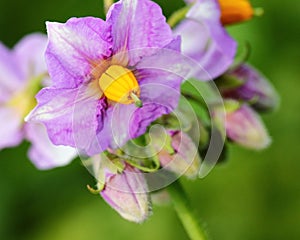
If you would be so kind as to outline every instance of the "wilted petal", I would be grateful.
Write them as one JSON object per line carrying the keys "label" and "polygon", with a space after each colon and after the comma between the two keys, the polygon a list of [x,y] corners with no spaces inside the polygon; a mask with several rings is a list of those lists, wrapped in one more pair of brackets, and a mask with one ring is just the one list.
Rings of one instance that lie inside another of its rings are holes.
{"label": "wilted petal", "polygon": [[[129,50],[128,55],[129,65],[135,65],[142,57],[151,55],[153,52],[152,46],[158,48],[163,47],[169,43],[173,39],[173,35],[171,29],[167,23],[165,17],[163,16],[161,8],[154,2],[147,0],[123,0],[113,5],[107,16],[108,21],[112,26],[112,33],[114,44],[114,53],[116,53]],[[135,49],[143,49],[143,52],[139,51],[140,52],[131,51]]]}
{"label": "wilted petal", "polygon": [[89,80],[92,68],[104,59],[110,57],[111,53],[111,41],[110,26],[105,22],[102,19],[90,17],[86,17],[84,18],[71,18],[64,24],[61,23],[47,22],[47,27],[49,42],[46,52],[46,59],[50,76],[51,76],[54,86],[64,88],[73,88],[86,81]]}
{"label": "wilted petal", "polygon": [[225,72],[232,63],[236,52],[236,42],[227,34],[220,21],[220,8],[216,0],[198,0],[196,4],[191,8],[187,15],[187,19],[183,20],[175,29],[175,33],[181,35],[182,39],[182,53],[192,58],[199,63],[199,65],[207,72],[201,71],[195,74],[195,77],[201,80],[209,80],[218,76]]}
{"label": "wilted petal", "polygon": [[18,145],[23,139],[24,134],[23,131],[23,122],[22,118],[18,112],[13,108],[5,107],[1,107],[0,110],[0,117],[1,121],[0,130],[0,149],[7,147],[12,147]]}
{"label": "wilted petal", "polygon": [[123,172],[119,174],[108,174],[105,181],[105,187],[101,194],[101,195],[110,206],[114,209],[124,218],[130,221],[137,222],[142,222],[147,219],[150,213],[150,207],[147,184],[145,179],[142,173],[138,170],[134,168],[127,164]]}
{"label": "wilted petal", "polygon": [[25,125],[26,137],[32,144],[29,150],[29,158],[38,169],[44,170],[66,165],[70,163],[74,159],[76,155],[76,149],[70,147],[62,146],[55,146],[50,140],[47,134],[46,128],[43,125],[34,123],[28,123]]}

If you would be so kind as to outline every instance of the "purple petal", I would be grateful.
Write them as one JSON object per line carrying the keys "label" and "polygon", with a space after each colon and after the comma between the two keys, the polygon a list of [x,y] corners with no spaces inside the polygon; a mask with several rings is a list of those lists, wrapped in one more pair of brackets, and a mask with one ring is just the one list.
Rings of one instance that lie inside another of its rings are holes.
{"label": "purple petal", "polygon": [[[123,0],[113,5],[107,16],[108,21],[112,26],[112,34],[114,43],[113,50],[116,53],[129,50],[129,65],[133,66],[144,56],[148,56],[153,53],[153,49],[145,49],[153,47],[160,48],[166,46],[173,38],[173,34],[163,15],[160,6],[153,2],[148,0]],[[144,49],[144,51],[134,52],[136,51],[130,52],[135,49]]]}
{"label": "purple petal", "polygon": [[18,43],[13,50],[15,60],[18,64],[19,69],[22,73],[23,79],[24,81],[32,78],[41,74],[45,74],[47,71],[44,55],[46,49],[47,41],[47,36],[43,34],[35,33],[26,36],[21,40]]}
{"label": "purple petal", "polygon": [[22,81],[24,76],[20,70],[18,65],[15,60],[13,56],[13,53],[8,49],[0,42],[0,102],[7,100],[14,92],[22,88],[24,84]]}
{"label": "purple petal", "polygon": [[41,90],[37,96],[38,105],[25,120],[30,121],[43,123],[46,126],[50,140],[56,145],[65,145],[79,148],[80,150],[84,150],[88,149],[92,141],[95,140],[96,131],[101,126],[103,118],[103,108],[106,107],[103,102],[99,101],[97,96],[90,95],[89,88],[84,87],[79,89],[61,89],[45,88]]}
{"label": "purple petal", "polygon": [[[155,54],[143,58],[135,67],[138,70],[136,74],[139,81],[147,81],[148,77],[144,76],[150,76],[151,82],[161,82],[165,83],[168,82],[168,85],[175,86],[178,88],[180,84],[183,80],[188,78],[192,75],[197,71],[201,70],[198,65],[194,60],[182,54],[180,51],[181,38],[179,36],[173,40],[167,45],[163,48],[155,48]],[[155,76],[155,78],[152,77]]]}
{"label": "purple petal", "polygon": [[45,128],[43,125],[34,123],[27,123],[25,126],[26,135],[27,139],[31,142],[32,145],[29,150],[29,158],[37,168],[43,170],[50,169],[55,167],[64,166],[70,163],[74,159],[76,155],[76,151],[74,148],[62,146],[56,146],[50,141]]}
{"label": "purple petal", "polygon": [[23,135],[24,135],[22,127],[23,127],[23,122],[22,118],[15,108],[11,108],[5,107],[1,107],[0,110],[0,117],[1,121],[0,130],[0,149],[8,147],[12,147],[18,145],[23,139]]}
{"label": "purple petal", "polygon": [[110,27],[107,23],[100,19],[91,17],[86,17],[84,18],[70,18],[65,24],[48,22],[47,27],[49,42],[46,52],[46,59],[50,76],[51,76],[54,86],[64,88],[75,88],[85,81],[89,80],[92,68],[102,60],[111,56],[111,42]]}
{"label": "purple petal", "polygon": [[183,20],[176,28],[174,32],[182,36],[182,52],[197,61],[206,72],[200,71],[194,76],[202,80],[208,80],[216,77],[224,73],[233,62],[236,51],[236,42],[227,34],[220,21],[220,9],[216,0],[198,0],[196,4],[191,8],[187,15],[187,19]]}

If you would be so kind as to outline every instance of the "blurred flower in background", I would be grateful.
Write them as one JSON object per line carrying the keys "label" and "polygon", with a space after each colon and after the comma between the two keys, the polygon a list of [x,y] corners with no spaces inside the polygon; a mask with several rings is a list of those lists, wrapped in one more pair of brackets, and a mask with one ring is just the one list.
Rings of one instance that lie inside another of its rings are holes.
{"label": "blurred flower in background", "polygon": [[35,123],[25,123],[24,118],[35,105],[35,95],[38,91],[41,85],[45,84],[47,80],[47,71],[44,59],[44,52],[46,48],[47,40],[47,36],[40,34],[30,34],[25,37],[11,50],[7,49],[2,43],[0,46],[0,98],[0,112],[1,118],[0,137],[0,148],[14,147],[18,145],[25,139],[30,141],[32,145],[28,153],[31,160],[38,169],[46,169],[58,166],[62,166],[68,164],[76,155],[75,149],[64,147],[55,146],[50,142],[43,126]]}
{"label": "blurred flower in background", "polygon": [[196,61],[203,69],[194,74],[194,77],[203,80],[210,80],[220,75],[226,71],[233,62],[236,52],[237,42],[227,33],[220,20],[221,12],[220,6],[218,2],[214,0],[196,0],[194,1],[187,1],[193,3],[193,5],[189,6],[185,18],[175,27],[174,32],[182,37],[182,52]]}

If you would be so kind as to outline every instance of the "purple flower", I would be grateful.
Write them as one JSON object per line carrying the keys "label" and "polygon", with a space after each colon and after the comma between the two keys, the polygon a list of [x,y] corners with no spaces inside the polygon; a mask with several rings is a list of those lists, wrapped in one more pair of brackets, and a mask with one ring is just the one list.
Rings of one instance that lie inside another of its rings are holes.
{"label": "purple flower", "polygon": [[260,110],[270,110],[275,109],[278,105],[279,99],[278,95],[273,87],[269,81],[257,70],[251,66],[247,64],[243,64],[237,68],[225,74],[224,76],[225,80],[227,78],[235,80],[241,83],[238,87],[227,88],[221,89],[222,94],[225,98],[229,98],[246,101],[250,103],[255,109]]}
{"label": "purple flower", "polygon": [[24,123],[24,118],[35,105],[35,101],[34,96],[38,90],[42,81],[46,79],[46,65],[43,56],[46,46],[47,40],[46,36],[39,34],[32,34],[25,37],[11,50],[7,49],[4,45],[0,43],[0,115],[2,123],[0,129],[0,149],[17,146],[24,139],[31,141],[32,145],[29,151],[29,157],[37,168],[44,169],[67,164],[75,157],[75,150],[68,148],[55,146],[49,142],[45,129],[38,124],[28,123]]}
{"label": "purple flower", "polygon": [[209,80],[219,76],[226,71],[233,61],[236,51],[236,43],[227,33],[220,20],[221,13],[219,4],[217,0],[190,0],[186,2],[192,2],[194,3],[183,21],[175,28],[174,32],[182,36],[182,52],[196,61],[205,71],[198,71],[194,77],[203,80]]}
{"label": "purple flower", "polygon": [[[54,84],[50,87],[42,89],[37,95],[38,105],[27,119],[45,124],[51,141],[55,144],[61,144],[79,148],[90,156],[103,151],[109,147],[116,148],[122,145],[128,140],[139,136],[145,132],[149,124],[162,115],[170,113],[176,106],[178,102],[181,78],[171,72],[181,67],[178,61],[171,56],[179,51],[180,39],[174,38],[171,29],[167,24],[159,6],[151,1],[147,0],[123,0],[113,5],[107,15],[107,21],[91,17],[69,19],[65,24],[48,22],[47,27],[49,42],[46,53],[46,57],[49,73]],[[153,65],[161,67],[157,70]]]}

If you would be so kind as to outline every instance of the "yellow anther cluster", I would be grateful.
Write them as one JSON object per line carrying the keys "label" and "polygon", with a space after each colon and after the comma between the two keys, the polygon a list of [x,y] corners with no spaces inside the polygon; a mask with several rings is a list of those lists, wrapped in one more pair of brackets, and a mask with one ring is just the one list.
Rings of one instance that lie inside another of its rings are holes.
{"label": "yellow anther cluster", "polygon": [[132,71],[124,67],[117,65],[111,65],[101,76],[99,79],[99,85],[101,89],[106,97],[108,99],[115,102],[125,104],[130,104],[134,103],[137,105],[141,105],[141,101],[139,100],[140,92],[140,88],[138,83]]}

